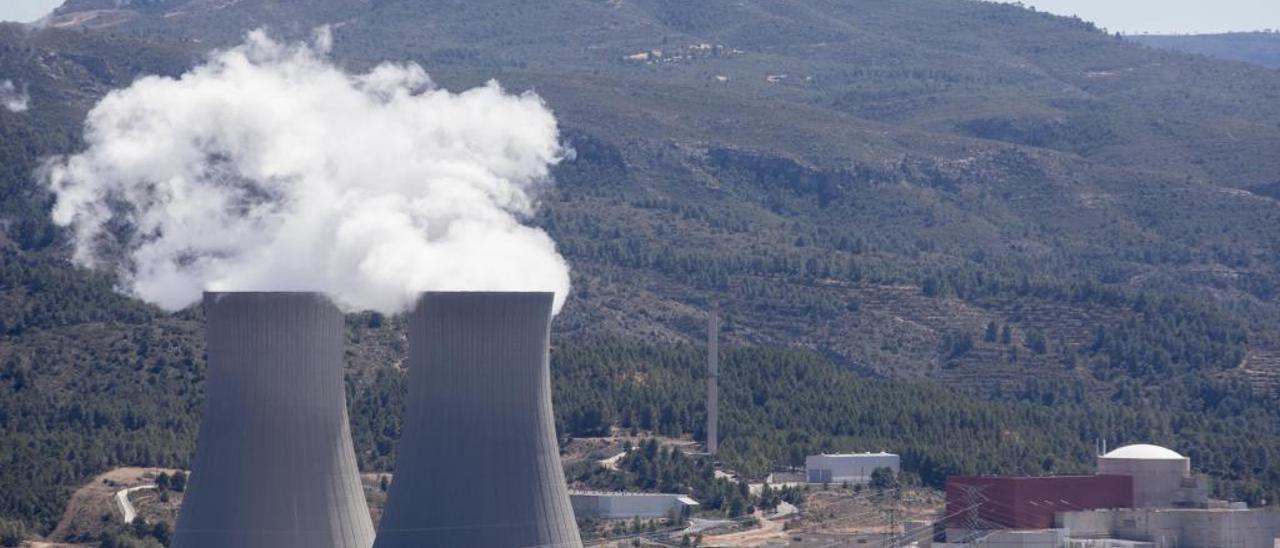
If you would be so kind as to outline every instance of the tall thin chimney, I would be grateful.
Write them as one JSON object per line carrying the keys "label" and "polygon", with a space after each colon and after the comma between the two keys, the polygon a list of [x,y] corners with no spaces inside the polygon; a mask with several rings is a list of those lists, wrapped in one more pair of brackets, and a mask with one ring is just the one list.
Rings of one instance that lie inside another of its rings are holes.
{"label": "tall thin chimney", "polygon": [[410,320],[409,391],[394,478],[376,540],[376,548],[414,548],[428,546],[524,547],[529,546],[580,547],[581,543],[558,452],[552,408],[548,351],[553,293],[429,292],[422,297]]}
{"label": "tall thin chimney", "polygon": [[339,309],[318,293],[206,293],[208,376],[205,407],[190,482],[175,528],[173,546],[179,548],[368,548],[373,543],[373,529],[357,470],[345,400],[343,347],[345,323]]}
{"label": "tall thin chimney", "polygon": [[719,324],[719,310],[717,305],[711,312],[708,329],[708,346],[707,393],[707,411],[706,444],[708,455],[716,456],[718,449],[718,346]]}

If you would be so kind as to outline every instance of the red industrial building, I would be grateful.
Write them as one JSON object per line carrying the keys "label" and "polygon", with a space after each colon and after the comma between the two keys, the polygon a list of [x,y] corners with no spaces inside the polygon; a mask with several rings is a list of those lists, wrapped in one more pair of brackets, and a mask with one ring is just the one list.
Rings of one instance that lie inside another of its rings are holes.
{"label": "red industrial building", "polygon": [[1007,477],[984,476],[948,478],[946,488],[947,499],[946,522],[948,528],[979,530],[1002,529],[1045,529],[1054,527],[1055,513],[1084,510],[1126,508],[1134,508],[1134,485],[1132,476],[1108,475],[1083,475],[1079,476]]}

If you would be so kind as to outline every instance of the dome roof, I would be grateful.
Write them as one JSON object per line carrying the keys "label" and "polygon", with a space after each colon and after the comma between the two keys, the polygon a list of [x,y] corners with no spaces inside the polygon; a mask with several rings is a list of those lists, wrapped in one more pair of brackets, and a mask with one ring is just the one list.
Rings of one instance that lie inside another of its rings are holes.
{"label": "dome roof", "polygon": [[1121,447],[1111,451],[1102,456],[1102,458],[1113,459],[1167,460],[1183,460],[1185,457],[1176,452],[1166,448],[1154,445],[1144,444],[1137,444]]}

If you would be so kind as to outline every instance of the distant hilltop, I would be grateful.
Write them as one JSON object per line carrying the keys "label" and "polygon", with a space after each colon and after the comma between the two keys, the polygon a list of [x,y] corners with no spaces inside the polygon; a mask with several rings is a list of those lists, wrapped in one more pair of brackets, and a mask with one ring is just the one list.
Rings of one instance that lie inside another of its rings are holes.
{"label": "distant hilltop", "polygon": [[1275,69],[1280,69],[1280,32],[1270,30],[1268,31],[1227,33],[1223,34],[1155,35],[1127,35],[1126,39],[1152,47],[1255,64]]}

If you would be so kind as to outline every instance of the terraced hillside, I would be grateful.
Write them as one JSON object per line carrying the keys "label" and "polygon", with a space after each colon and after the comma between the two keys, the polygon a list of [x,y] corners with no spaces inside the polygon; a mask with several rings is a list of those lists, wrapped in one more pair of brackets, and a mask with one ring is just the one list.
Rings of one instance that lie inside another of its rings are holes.
{"label": "terraced hillside", "polygon": [[[692,6],[655,0],[624,2],[437,2],[398,0],[353,3],[318,0],[291,6],[261,0],[109,3],[75,0],[62,7],[58,24],[227,46],[258,25],[302,38],[317,24],[333,25],[335,55],[355,67],[388,58],[420,61],[444,85],[459,86],[494,76],[515,89],[535,89],[557,111],[578,159],[562,166],[538,223],[550,230],[576,269],[578,293],[570,307],[561,332],[601,329],[643,335],[688,336],[709,299],[724,300],[745,341],[798,342],[868,371],[915,370],[938,357],[935,342],[964,321],[932,325],[931,334],[885,333],[903,340],[908,366],[876,348],[878,336],[845,332],[874,320],[842,304],[819,312],[824,322],[814,326],[811,315],[835,299],[856,300],[815,282],[832,278],[877,286],[921,285],[925,277],[947,270],[1096,282],[1132,290],[1187,291],[1225,301],[1269,304],[1276,290],[1277,262],[1267,234],[1280,215],[1276,199],[1248,190],[1271,183],[1280,142],[1279,74],[1138,47],[1100,32],[1088,23],[984,2],[927,0],[840,2],[705,2]],[[1046,332],[1048,338],[1078,340],[1081,335]]]}
{"label": "terraced hillside", "polygon": [[1275,396],[1280,396],[1280,350],[1272,348],[1254,349],[1250,351],[1243,361],[1239,371],[1247,381],[1260,393]]}

